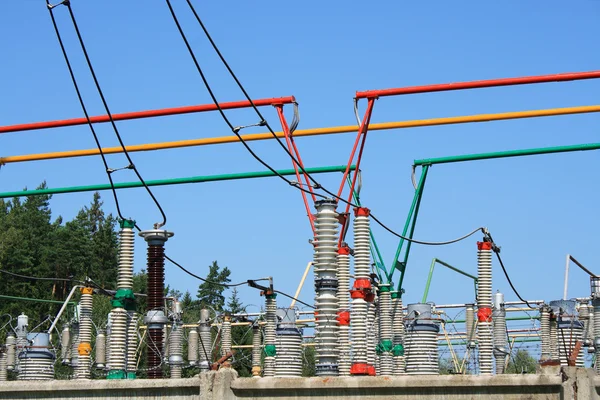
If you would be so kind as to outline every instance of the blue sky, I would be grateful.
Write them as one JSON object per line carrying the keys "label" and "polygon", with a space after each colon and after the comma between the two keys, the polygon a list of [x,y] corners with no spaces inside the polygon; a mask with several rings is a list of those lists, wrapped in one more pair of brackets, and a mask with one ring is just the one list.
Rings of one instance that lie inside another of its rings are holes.
{"label": "blue sky", "polygon": [[[354,124],[352,97],[357,90],[599,69],[600,57],[597,46],[600,1],[540,2],[380,2],[372,3],[345,1],[284,3],[239,1],[231,4],[198,2],[198,10],[218,44],[253,98],[297,96],[304,128]],[[503,259],[518,289],[527,298],[553,300],[561,297],[565,254],[570,253],[596,271],[598,232],[597,186],[593,183],[599,159],[597,151],[437,166],[430,170],[415,238],[423,240],[447,240],[486,225],[502,248]],[[307,262],[312,258],[311,233],[299,193],[274,178],[257,180],[153,188],[169,217],[166,228],[176,233],[166,246],[168,254],[198,274],[204,275],[213,259],[232,270],[233,282],[272,275],[279,289],[293,294]],[[73,0],[73,9],[113,113],[210,102],[163,1],[95,2]],[[594,142],[598,141],[598,114],[371,132],[363,161],[363,203],[395,230],[401,230],[413,193],[409,170],[414,159],[490,151]],[[0,125],[78,117],[82,116],[43,0],[4,3],[0,17],[2,59],[0,81]],[[599,81],[583,81],[384,98],[376,102],[373,122],[598,104]],[[131,154],[145,179],[253,171],[263,168],[238,144]],[[53,187],[107,182],[99,156],[8,165],[0,170],[1,191],[35,187],[43,180]],[[215,112],[118,123],[126,145],[231,134]],[[0,137],[1,156],[95,147],[87,126],[57,129],[5,134]],[[414,246],[405,283],[407,303],[420,300],[431,258],[436,257],[475,273],[476,269],[476,237],[454,245],[441,247]],[[182,22],[220,101],[243,99],[181,1],[174,1]],[[306,166],[345,165],[355,134],[345,134],[297,139]],[[58,7],[55,12],[91,114],[104,114],[76,43],[66,9]],[[473,301],[472,282],[440,268],[435,277],[428,299],[440,303]],[[160,216],[143,189],[119,192],[123,211],[148,229]],[[54,214],[70,219],[91,199],[91,193],[55,196],[51,203]],[[254,150],[277,169],[290,168],[292,163],[274,141],[250,143]],[[169,285],[195,293],[198,283],[170,265],[166,268]],[[373,230],[389,264],[398,241],[375,225]],[[589,295],[588,278],[580,271],[573,270],[569,295]],[[515,299],[498,266],[494,263],[494,288],[505,292],[507,300]],[[250,111],[227,112],[236,126],[259,122]],[[103,147],[117,144],[109,125],[97,127]],[[257,290],[244,288],[240,291],[246,304],[261,304]],[[342,174],[316,176],[326,187],[337,188]],[[145,265],[145,243],[137,240],[136,270]],[[109,156],[111,168],[128,165],[122,155]],[[116,181],[136,180],[131,170],[115,174]],[[308,282],[300,298],[312,303],[312,284]],[[116,211],[109,192],[102,192],[107,211]],[[278,126],[275,110],[262,109],[273,126]]]}

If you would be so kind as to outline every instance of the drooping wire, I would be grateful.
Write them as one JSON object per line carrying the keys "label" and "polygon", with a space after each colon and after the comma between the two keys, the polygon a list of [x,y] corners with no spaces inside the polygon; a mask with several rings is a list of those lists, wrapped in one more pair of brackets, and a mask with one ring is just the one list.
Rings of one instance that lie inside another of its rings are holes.
{"label": "drooping wire", "polygon": [[[244,87],[230,66],[214,41],[192,3],[191,0],[186,0],[189,7],[213,48],[235,82],[246,98],[264,126],[268,129],[271,134],[282,148],[303,173],[307,177],[313,182],[313,187],[322,190],[330,196],[352,207],[360,207],[330,191],[323,186],[310,175],[283,143],[269,124],[253,101]],[[202,70],[172,7],[170,0],[166,0],[173,19],[177,26],[181,36],[186,45],[206,88],[224,120],[229,126],[249,152],[262,164],[274,173],[274,169],[260,159],[250,148],[242,137],[235,131],[233,126],[229,121],[218,103],[208,82]],[[410,242],[426,245],[438,245],[454,243],[464,239],[481,229],[481,227],[469,234],[458,239],[446,242],[432,242],[418,241],[401,235],[385,225],[371,213],[371,216],[374,221],[386,230],[396,236]],[[284,177],[279,176],[284,180],[293,186],[305,192],[309,193],[311,192],[298,185],[292,183]],[[318,194],[314,194],[319,197],[325,198],[325,196]]]}
{"label": "drooping wire", "polygon": [[278,290],[274,290],[274,292],[281,294],[286,297],[296,301],[297,302],[306,306],[313,309],[317,309],[314,306],[304,302],[293,296]]}
{"label": "drooping wire", "polygon": [[2,273],[13,276],[18,278],[25,279],[41,281],[57,281],[72,282],[76,282],[81,284],[85,283],[81,281],[73,278],[58,278],[42,277],[38,277],[23,275],[11,272],[1,269],[0,268],[0,273]]}
{"label": "drooping wire", "polygon": [[[213,102],[217,108],[221,116],[230,129],[235,134],[246,149],[256,160],[289,185],[294,187],[309,194],[312,193],[308,190],[303,188],[298,184],[288,179],[282,175],[257,155],[246,142],[239,133],[239,129],[234,126],[228,119],[220,105],[204,73],[186,36],[171,4],[170,0],[166,0],[169,9],[172,17],[184,42],[200,76]],[[267,126],[270,131],[273,131],[268,125],[265,119],[259,114],[261,120],[259,124],[261,126]],[[321,195],[317,195],[324,198],[325,196]],[[254,103],[251,103],[255,108]]]}
{"label": "drooping wire", "polygon": [[[165,212],[150,188],[148,186],[133,162],[124,144],[110,110],[107,102],[100,85],[85,45],[69,0],[65,0],[61,4],[67,7],[74,28],[82,51],[98,92],[115,134],[124,153],[129,163],[128,169],[132,169],[156,205],[162,217],[162,223],[156,223],[154,227],[158,228],[165,225],[167,221]],[[64,45],[55,19],[53,13],[54,6],[51,5],[49,0],[45,0],[47,5],[60,46],[67,65],[82,108],[89,126],[92,132],[103,161],[109,180],[115,201],[118,214],[121,219],[125,219],[122,214],[120,209],[116,192],[111,175],[112,171],[110,170],[100,145],[99,140],[93,127],[82,97]]]}

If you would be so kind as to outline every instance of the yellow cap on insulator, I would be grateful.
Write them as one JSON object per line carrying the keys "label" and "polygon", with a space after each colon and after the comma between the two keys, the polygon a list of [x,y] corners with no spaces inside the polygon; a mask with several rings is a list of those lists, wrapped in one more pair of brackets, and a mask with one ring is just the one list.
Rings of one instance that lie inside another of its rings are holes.
{"label": "yellow cap on insulator", "polygon": [[85,288],[81,288],[81,294],[93,294],[93,289],[90,287],[83,287]]}
{"label": "yellow cap on insulator", "polygon": [[78,354],[81,355],[90,355],[92,350],[90,343],[84,342],[83,342],[79,344],[78,349]]}

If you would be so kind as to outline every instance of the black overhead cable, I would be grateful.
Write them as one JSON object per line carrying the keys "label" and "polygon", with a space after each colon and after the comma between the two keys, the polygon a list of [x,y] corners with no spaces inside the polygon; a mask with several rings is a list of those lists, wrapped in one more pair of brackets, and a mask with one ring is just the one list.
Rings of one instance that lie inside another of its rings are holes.
{"label": "black overhead cable", "polygon": [[111,174],[117,169],[110,169],[107,162],[99,141],[98,137],[92,124],[80,91],[67,53],[52,10],[59,5],[63,5],[67,7],[72,22],[79,42],[87,64],[94,81],[97,90],[116,136],[129,164],[125,169],[132,169],[156,205],[162,217],[162,223],[155,223],[155,229],[165,225],[167,221],[166,215],[162,207],[135,166],[125,146],[109,108],[93,67],[82,37],[69,0],[65,0],[56,5],[51,5],[49,0],[45,0],[51,17],[55,32],[68,68],[75,89],[81,106],[101,156],[111,187],[115,201],[118,215],[120,219],[125,219],[122,214]]}
{"label": "black overhead cable", "polygon": [[[191,1],[192,0],[186,0],[188,5],[213,48],[235,82],[246,98],[250,103],[255,112],[260,119],[260,125],[265,126],[292,160],[298,167],[313,183],[314,189],[321,189],[330,196],[340,201],[353,207],[359,207],[361,206],[348,201],[325,188],[310,175],[287,148],[276,134],[253,101],[244,87],[231,68],[202,21]],[[223,119],[254,158],[271,171],[275,173],[274,169],[256,155],[229,121],[217,101],[213,91],[204,74],[173,9],[170,0],[165,0],[168,6],[172,17],[200,75],[205,86]],[[370,213],[371,218],[383,228],[392,234],[407,241],[419,244],[428,245],[441,245],[454,243],[464,239],[470,236],[483,228],[479,228],[468,234],[460,238],[445,242],[432,242],[420,241],[409,238],[399,234],[384,224],[372,213]],[[276,173],[281,178],[285,181],[298,189],[308,193],[311,193],[298,184],[292,183],[284,177]],[[320,194],[314,194],[319,197],[324,198],[326,197]]]}

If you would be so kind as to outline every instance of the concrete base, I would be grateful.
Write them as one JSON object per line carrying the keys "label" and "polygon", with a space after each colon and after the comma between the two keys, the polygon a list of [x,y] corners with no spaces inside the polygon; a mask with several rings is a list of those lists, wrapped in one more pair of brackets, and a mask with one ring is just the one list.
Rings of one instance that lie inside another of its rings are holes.
{"label": "concrete base", "polygon": [[462,376],[424,376],[317,378],[238,378],[237,373],[231,369],[204,373],[189,379],[137,380],[24,381],[0,382],[0,399],[108,399],[121,400],[142,398],[146,400],[172,399],[193,400],[228,400],[258,398],[265,400],[296,400],[303,399],[360,400],[391,399],[455,400],[462,399],[485,400],[507,399],[552,400],[586,400],[599,399],[600,379],[593,370],[570,367],[559,369],[556,374],[546,370],[544,374],[532,375]]}

